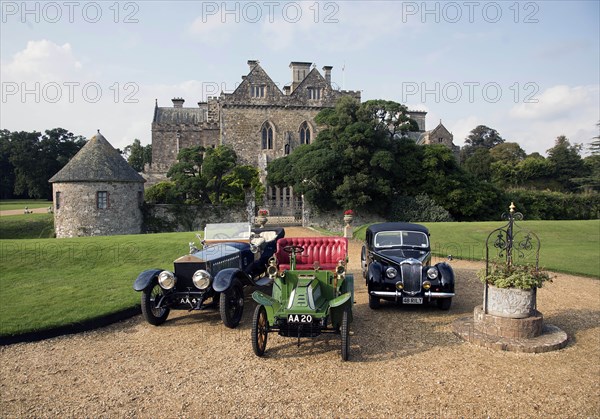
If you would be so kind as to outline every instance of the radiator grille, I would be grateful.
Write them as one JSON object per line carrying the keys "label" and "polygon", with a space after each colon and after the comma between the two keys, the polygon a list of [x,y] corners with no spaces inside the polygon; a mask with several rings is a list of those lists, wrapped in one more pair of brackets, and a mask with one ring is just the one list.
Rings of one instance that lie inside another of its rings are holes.
{"label": "radiator grille", "polygon": [[404,287],[404,291],[410,293],[416,293],[421,291],[422,269],[422,264],[418,261],[414,259],[405,261],[401,265],[401,273],[403,281]]}
{"label": "radiator grille", "polygon": [[221,270],[229,268],[240,268],[240,254],[234,256],[223,259],[212,263],[211,269],[211,273],[213,277]]}

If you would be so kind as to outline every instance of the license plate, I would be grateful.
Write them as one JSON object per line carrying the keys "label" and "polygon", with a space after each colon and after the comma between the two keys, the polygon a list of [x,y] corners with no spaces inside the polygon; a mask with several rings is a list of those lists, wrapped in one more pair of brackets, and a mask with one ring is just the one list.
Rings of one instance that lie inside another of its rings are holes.
{"label": "license plate", "polygon": [[312,315],[308,314],[289,314],[288,317],[288,323],[294,323],[307,324],[312,323],[313,319]]}
{"label": "license plate", "polygon": [[403,297],[403,301],[402,299],[403,304],[422,304],[423,302],[423,298],[419,297]]}

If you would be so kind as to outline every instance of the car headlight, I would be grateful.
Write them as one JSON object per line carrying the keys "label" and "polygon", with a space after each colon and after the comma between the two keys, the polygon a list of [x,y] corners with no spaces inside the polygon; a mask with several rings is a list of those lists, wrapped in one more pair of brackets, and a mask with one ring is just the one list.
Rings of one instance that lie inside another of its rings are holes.
{"label": "car headlight", "polygon": [[427,271],[427,277],[432,280],[434,280],[438,278],[439,274],[438,269],[434,267],[430,267]]}
{"label": "car headlight", "polygon": [[193,275],[192,279],[194,284],[198,289],[203,290],[209,287],[212,278],[210,274],[210,273],[205,270],[197,270]]}
{"label": "car headlight", "polygon": [[158,278],[158,282],[160,286],[164,289],[168,290],[171,289],[175,286],[176,280],[175,276],[172,272],[168,271],[163,271],[159,274]]}
{"label": "car headlight", "polygon": [[396,277],[398,273],[396,269],[394,267],[390,267],[386,269],[385,273],[387,278],[392,279]]}
{"label": "car headlight", "polygon": [[344,275],[346,271],[343,261],[339,260],[337,265],[336,268],[336,274],[340,276]]}

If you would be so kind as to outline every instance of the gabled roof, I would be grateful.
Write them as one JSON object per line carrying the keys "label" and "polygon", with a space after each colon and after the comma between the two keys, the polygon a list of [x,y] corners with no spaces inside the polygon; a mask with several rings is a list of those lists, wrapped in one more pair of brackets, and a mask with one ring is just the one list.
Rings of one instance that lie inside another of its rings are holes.
{"label": "gabled roof", "polygon": [[121,182],[145,182],[144,178],[133,169],[110,143],[98,132],[85,145],[63,168],[49,180],[50,183],[61,182],[106,182],[110,181]]}
{"label": "gabled roof", "polygon": [[257,62],[252,69],[243,80],[232,93],[226,96],[249,96],[248,89],[248,85],[258,82],[259,83],[264,83],[268,88],[275,96],[280,97],[284,96],[283,93],[262,67]]}
{"label": "gabled roof", "polygon": [[316,68],[312,68],[311,70],[298,85],[291,94],[291,96],[302,94],[299,92],[306,91],[307,84],[310,86],[315,85],[319,87],[330,88],[326,80]]}

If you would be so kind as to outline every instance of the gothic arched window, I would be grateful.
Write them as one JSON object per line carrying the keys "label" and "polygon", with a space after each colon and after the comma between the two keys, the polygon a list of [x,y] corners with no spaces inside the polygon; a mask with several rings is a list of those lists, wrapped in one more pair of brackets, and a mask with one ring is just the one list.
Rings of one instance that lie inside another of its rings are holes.
{"label": "gothic arched window", "polygon": [[311,133],[310,128],[307,122],[303,122],[301,126],[300,127],[300,144],[310,144],[311,140]]}
{"label": "gothic arched window", "polygon": [[273,129],[271,125],[267,122],[265,122],[262,127],[261,131],[261,135],[262,139],[261,144],[262,149],[273,149]]}

